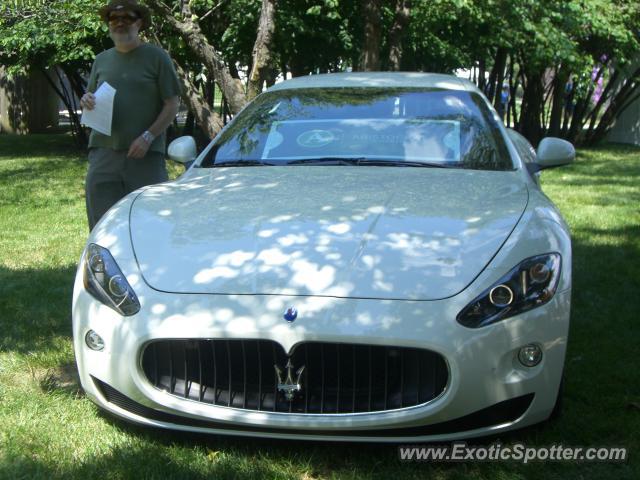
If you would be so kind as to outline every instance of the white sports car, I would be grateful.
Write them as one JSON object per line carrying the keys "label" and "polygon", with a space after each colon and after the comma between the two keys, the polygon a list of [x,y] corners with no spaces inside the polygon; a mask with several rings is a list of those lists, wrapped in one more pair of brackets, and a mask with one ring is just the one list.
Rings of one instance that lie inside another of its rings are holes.
{"label": "white sports car", "polygon": [[180,430],[280,438],[389,442],[440,441],[493,434],[543,421],[557,408],[569,328],[571,285],[571,241],[565,221],[537,184],[538,170],[570,163],[576,154],[571,144],[557,138],[544,138],[536,152],[521,135],[506,129],[482,93],[469,82],[451,76],[411,73],[347,73],[310,76],[279,83],[260,95],[232,120],[199,156],[190,137],[177,138],[169,147],[169,157],[194,164],[176,181],[143,188],[125,197],[104,216],[90,235],[77,272],[73,301],[74,347],[82,385],[87,395],[103,409],[135,423]]}

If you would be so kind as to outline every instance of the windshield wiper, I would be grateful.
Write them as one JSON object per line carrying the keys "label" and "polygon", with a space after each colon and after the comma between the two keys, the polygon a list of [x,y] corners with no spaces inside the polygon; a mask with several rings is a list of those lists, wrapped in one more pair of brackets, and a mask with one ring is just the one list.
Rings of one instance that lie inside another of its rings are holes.
{"label": "windshield wiper", "polygon": [[215,163],[207,167],[208,168],[242,167],[259,166],[294,165],[328,165],[333,166],[337,165],[354,166],[379,166],[402,167],[439,168],[459,168],[462,166],[457,163],[446,163],[392,160],[378,159],[371,159],[364,157],[351,158],[349,157],[321,157],[317,158],[301,159],[278,164],[254,160],[240,160]]}
{"label": "windshield wiper", "polygon": [[273,166],[276,164],[266,162],[251,160],[238,160],[236,161],[230,161],[212,164],[210,167],[214,168],[235,167],[263,166]]}
{"label": "windshield wiper", "polygon": [[367,160],[365,157],[352,158],[350,157],[317,157],[319,158],[314,158],[295,160],[287,162],[286,165],[349,165],[347,166],[355,165],[359,165],[361,161]]}
{"label": "windshield wiper", "polygon": [[363,165],[370,166],[386,166],[436,168],[460,168],[460,164],[444,163],[436,163],[412,161],[389,160],[379,159],[371,159],[364,157],[353,158],[343,157],[323,157],[319,158],[305,159],[290,161],[285,165],[340,165],[359,166]]}
{"label": "windshield wiper", "polygon": [[447,163],[431,162],[409,161],[378,160],[369,159],[371,160],[366,159],[358,163],[359,165],[378,166],[386,166],[409,167],[434,168],[459,168],[462,166],[457,163]]}

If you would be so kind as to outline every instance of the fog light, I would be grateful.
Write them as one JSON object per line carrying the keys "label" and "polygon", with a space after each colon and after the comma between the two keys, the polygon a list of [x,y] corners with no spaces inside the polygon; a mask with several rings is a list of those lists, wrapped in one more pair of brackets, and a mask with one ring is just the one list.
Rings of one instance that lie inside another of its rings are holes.
{"label": "fog light", "polygon": [[102,337],[92,330],[89,330],[85,336],[85,342],[89,348],[95,351],[99,351],[103,350],[105,345]]}
{"label": "fog light", "polygon": [[534,344],[530,344],[521,348],[518,355],[518,359],[524,366],[529,367],[533,367],[539,364],[542,358],[542,351],[540,347]]}

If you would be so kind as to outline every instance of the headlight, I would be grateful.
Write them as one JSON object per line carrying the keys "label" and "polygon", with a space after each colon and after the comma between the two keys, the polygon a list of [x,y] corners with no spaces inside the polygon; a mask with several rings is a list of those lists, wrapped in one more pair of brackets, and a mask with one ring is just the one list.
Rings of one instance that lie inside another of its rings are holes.
{"label": "headlight", "polygon": [[140,304],[135,293],[108,250],[96,244],[89,244],[86,250],[84,258],[84,287],[93,296],[122,315],[129,316],[136,314],[140,309]]}
{"label": "headlight", "polygon": [[554,295],[559,281],[561,264],[561,256],[556,253],[551,253],[528,258],[522,262],[465,307],[457,316],[457,321],[464,326],[471,328],[479,328],[535,308],[549,302]]}

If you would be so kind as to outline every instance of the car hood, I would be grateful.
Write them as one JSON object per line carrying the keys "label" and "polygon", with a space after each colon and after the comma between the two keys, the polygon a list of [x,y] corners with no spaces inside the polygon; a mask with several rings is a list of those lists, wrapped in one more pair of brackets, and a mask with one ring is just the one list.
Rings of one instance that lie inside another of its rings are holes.
{"label": "car hood", "polygon": [[130,212],[130,228],[133,247],[143,278],[152,288],[167,292],[213,294],[315,295],[322,296],[419,300],[434,300],[452,296],[464,289],[485,267],[505,241],[523,213],[528,200],[528,189],[516,172],[498,172],[449,169],[398,167],[290,166],[203,169],[177,182],[150,187],[137,197]]}

